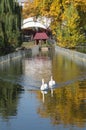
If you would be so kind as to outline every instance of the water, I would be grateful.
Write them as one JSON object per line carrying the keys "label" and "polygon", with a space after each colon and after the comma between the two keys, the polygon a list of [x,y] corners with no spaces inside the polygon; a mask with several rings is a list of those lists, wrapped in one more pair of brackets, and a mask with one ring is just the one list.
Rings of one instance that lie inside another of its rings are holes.
{"label": "water", "polygon": [[[83,66],[74,62],[66,57],[53,51],[48,53],[47,52],[41,53],[41,52],[36,55],[31,56],[31,57],[26,56],[28,57],[22,59],[18,59],[12,62],[9,62],[0,66],[0,129],[3,130],[35,130],[33,129],[42,130],[58,130],[56,129],[63,130],[85,130],[86,128],[86,66]],[[52,90],[46,91],[45,93],[40,91],[41,81],[43,77],[47,83],[50,79],[51,74],[56,82],[55,88]]]}

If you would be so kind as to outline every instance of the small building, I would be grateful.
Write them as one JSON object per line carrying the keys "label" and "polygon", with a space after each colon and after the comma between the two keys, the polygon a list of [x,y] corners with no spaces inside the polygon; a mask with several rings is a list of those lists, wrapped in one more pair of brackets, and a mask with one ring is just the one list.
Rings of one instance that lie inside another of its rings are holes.
{"label": "small building", "polygon": [[[39,35],[37,33],[41,32],[39,33],[44,32],[45,33],[46,32],[48,33],[43,35],[49,35],[47,36],[51,37],[51,32],[49,28],[51,20],[45,17],[40,17],[42,18],[38,17],[40,18],[32,17],[28,17],[30,18],[23,19],[22,26],[21,27],[22,33],[22,37],[23,41],[27,41],[26,42],[34,40],[34,38],[35,34]],[[38,39],[37,41],[39,41]]]}
{"label": "small building", "polygon": [[47,42],[45,41],[49,38],[45,32],[37,32],[34,37],[35,42],[37,45],[41,42],[42,44],[42,40],[45,44]]}

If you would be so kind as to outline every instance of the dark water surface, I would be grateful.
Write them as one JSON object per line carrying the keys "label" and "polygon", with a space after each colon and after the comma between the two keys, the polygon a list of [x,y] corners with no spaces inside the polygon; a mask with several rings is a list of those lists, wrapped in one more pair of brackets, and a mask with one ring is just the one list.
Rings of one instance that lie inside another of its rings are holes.
{"label": "dark water surface", "polygon": [[[0,130],[35,130],[33,129],[40,130],[86,130],[86,66],[79,65],[62,55],[53,51],[51,52],[45,52],[41,53],[41,52],[36,55],[30,57],[28,56],[24,58],[15,60],[13,62],[9,62],[5,64],[0,65]],[[50,78],[52,74],[55,81],[56,81],[56,85],[54,89],[46,92],[45,93],[40,91],[41,81],[43,77],[47,83],[50,79]]]}

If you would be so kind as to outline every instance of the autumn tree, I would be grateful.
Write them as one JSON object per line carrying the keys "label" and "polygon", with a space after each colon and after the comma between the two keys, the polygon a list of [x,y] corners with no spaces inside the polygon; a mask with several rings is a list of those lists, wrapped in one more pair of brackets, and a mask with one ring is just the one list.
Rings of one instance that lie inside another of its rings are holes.
{"label": "autumn tree", "polygon": [[82,32],[81,34],[81,30],[79,26],[80,21],[79,18],[81,17],[79,17],[77,9],[74,7],[73,3],[69,4],[66,8],[64,6],[64,14],[63,12],[62,17],[61,26],[57,27],[57,34],[58,44],[61,46],[68,48],[72,48],[76,46],[76,45],[80,43],[84,40],[84,36]]}
{"label": "autumn tree", "polygon": [[42,0],[32,0],[34,1],[28,0],[29,1],[25,3],[23,9],[22,14],[23,18],[32,17],[36,16],[36,17],[40,15],[42,14],[40,14],[42,3],[41,4]]}
{"label": "autumn tree", "polygon": [[[53,34],[56,38],[58,42],[58,46],[59,45],[63,47],[72,48],[80,44],[85,42],[85,37],[84,33],[86,29],[86,1],[84,0],[52,0],[34,0],[31,2],[31,6],[30,5],[23,9],[29,9],[28,13],[31,14],[33,12],[34,16],[45,16],[51,18],[51,23],[50,28]],[[34,10],[30,10],[31,7],[32,5]],[[29,12],[31,11],[31,13]]]}

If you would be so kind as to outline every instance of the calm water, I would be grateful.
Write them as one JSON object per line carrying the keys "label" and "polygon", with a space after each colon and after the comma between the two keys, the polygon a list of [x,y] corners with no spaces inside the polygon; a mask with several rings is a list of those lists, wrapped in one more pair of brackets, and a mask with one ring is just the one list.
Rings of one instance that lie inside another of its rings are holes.
{"label": "calm water", "polygon": [[[86,66],[83,66],[76,63],[58,53],[52,52],[45,53],[47,52],[42,53],[38,53],[37,55],[32,56],[28,56],[25,58],[16,60],[13,62],[7,63],[3,65],[0,65],[0,130],[35,130],[33,129],[40,130],[86,130]],[[41,81],[43,77],[47,83],[50,79],[51,74],[56,82],[56,86],[54,90],[50,90],[44,93],[40,91]]]}

